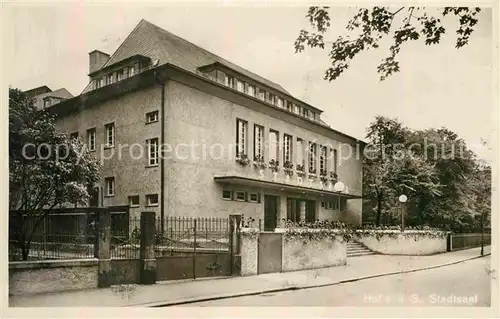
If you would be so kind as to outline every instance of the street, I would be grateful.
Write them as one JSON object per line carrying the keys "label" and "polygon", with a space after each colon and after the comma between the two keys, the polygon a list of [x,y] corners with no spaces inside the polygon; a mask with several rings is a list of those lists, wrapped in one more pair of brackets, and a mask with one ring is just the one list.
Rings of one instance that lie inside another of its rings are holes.
{"label": "street", "polygon": [[448,266],[398,275],[387,276],[331,286],[242,297],[187,304],[188,307],[199,306],[301,306],[415,306],[421,307],[430,306],[480,306],[489,307],[491,290],[490,279],[498,274],[490,272],[490,256]]}

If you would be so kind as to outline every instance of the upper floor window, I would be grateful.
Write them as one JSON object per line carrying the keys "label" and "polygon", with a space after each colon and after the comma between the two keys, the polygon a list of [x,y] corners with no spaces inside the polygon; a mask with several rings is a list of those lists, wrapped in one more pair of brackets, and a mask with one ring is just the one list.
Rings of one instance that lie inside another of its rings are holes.
{"label": "upper floor window", "polygon": [[231,88],[234,88],[235,86],[235,82],[233,81],[235,81],[234,77],[227,75],[226,76],[225,81],[225,85]]}
{"label": "upper floor window", "polygon": [[332,149],[333,153],[333,169],[334,173],[337,173],[338,159],[338,154],[336,153],[338,153],[336,149]]}
{"label": "upper floor window", "polygon": [[302,108],[302,115],[307,118],[309,117],[309,110],[306,108]]}
{"label": "upper floor window", "polygon": [[299,114],[300,114],[300,106],[299,106],[295,104],[294,105],[294,113]]}
{"label": "upper floor window", "polygon": [[111,147],[114,146],[115,142],[115,127],[114,123],[110,123],[105,125],[105,133],[106,131],[105,140],[105,144],[107,147]]}
{"label": "upper floor window", "polygon": [[124,76],[123,77],[124,73],[124,70],[123,69],[116,72],[117,81],[119,81],[123,80]]}
{"label": "upper floor window", "polygon": [[272,160],[279,161],[279,132],[272,130],[270,130],[269,137],[269,159]]}
{"label": "upper floor window", "polygon": [[135,67],[133,66],[129,68],[128,71],[128,77],[130,77],[134,76],[136,72],[135,71]]}
{"label": "upper floor window", "polygon": [[285,134],[284,135],[284,139],[283,158],[284,162],[290,162],[291,164],[292,148],[292,136]]}
{"label": "upper floor window", "polygon": [[106,81],[107,85],[109,85],[113,83],[114,79],[114,78],[113,74],[110,74],[106,76]]}
{"label": "upper floor window", "polygon": [[263,151],[264,133],[264,129],[262,126],[258,125],[254,125],[254,159],[256,160],[263,159]]}
{"label": "upper floor window", "polygon": [[292,102],[286,101],[286,110],[290,112],[292,111],[292,106],[293,106]]}
{"label": "upper floor window", "polygon": [[50,99],[47,99],[43,101],[43,105],[44,103],[43,107],[46,108],[50,106]]}
{"label": "upper floor window", "polygon": [[88,147],[90,151],[95,151],[96,147],[96,130],[94,129],[89,129],[87,132],[88,143]]}
{"label": "upper floor window", "polygon": [[247,151],[246,147],[247,141],[247,122],[240,119],[237,119],[237,123],[236,149],[237,157],[241,156],[242,155],[247,155]]}
{"label": "upper floor window", "polygon": [[275,104],[275,95],[271,93],[268,93],[267,102],[273,104]]}
{"label": "upper floor window", "polygon": [[96,88],[100,88],[105,86],[105,78],[103,77],[96,80]]}
{"label": "upper floor window", "polygon": [[325,146],[321,146],[320,149],[320,173],[326,175],[327,173],[327,163],[326,159],[327,153],[327,147]]}
{"label": "upper floor window", "polygon": [[284,102],[283,99],[278,97],[277,100],[277,106],[281,108],[285,107],[284,106]]}
{"label": "upper floor window", "polygon": [[159,118],[159,113],[158,111],[154,111],[146,114],[146,122],[149,123],[157,122]]}
{"label": "upper floor window", "polygon": [[258,96],[257,96],[260,100],[265,101],[266,93],[264,90],[260,89],[258,91]]}
{"label": "upper floor window", "polygon": [[247,85],[247,88],[246,93],[251,96],[255,96],[255,86],[251,85]]}
{"label": "upper floor window", "polygon": [[244,83],[242,81],[238,80],[236,82],[236,87],[237,91],[242,92],[244,92]]}
{"label": "upper floor window", "polygon": [[158,206],[159,200],[158,194],[147,194],[146,197],[146,206]]}
{"label": "upper floor window", "polygon": [[70,139],[78,139],[79,134],[77,133],[79,132],[74,132],[70,134]]}
{"label": "upper floor window", "polygon": [[309,173],[317,174],[316,173],[316,158],[317,153],[316,152],[316,148],[317,148],[315,143],[309,142]]}
{"label": "upper floor window", "polygon": [[115,181],[114,177],[107,177],[109,178],[105,178],[105,185],[106,195],[109,196],[114,196],[115,194]]}
{"label": "upper floor window", "polygon": [[299,166],[299,164],[302,168],[303,171],[304,169],[304,147],[303,140],[298,138],[296,144],[296,159],[297,169],[301,168],[297,166]]}
{"label": "upper floor window", "polygon": [[158,165],[158,138],[155,138],[148,140],[148,159],[149,165]]}

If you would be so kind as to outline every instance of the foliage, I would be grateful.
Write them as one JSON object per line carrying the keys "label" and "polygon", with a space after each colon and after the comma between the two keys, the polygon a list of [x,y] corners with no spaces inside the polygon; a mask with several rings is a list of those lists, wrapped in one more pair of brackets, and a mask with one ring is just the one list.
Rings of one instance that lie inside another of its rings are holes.
{"label": "foliage", "polygon": [[377,68],[381,81],[401,69],[397,57],[401,49],[402,43],[421,40],[427,45],[438,44],[446,30],[440,18],[449,15],[458,19],[459,25],[457,31],[456,49],[467,45],[478,19],[478,15],[481,9],[477,7],[473,8],[461,7],[447,7],[440,9],[433,9],[422,7],[404,7],[394,10],[390,7],[360,8],[347,25],[348,36],[339,36],[334,42],[327,42],[324,37],[331,26],[330,22],[329,7],[321,7],[313,6],[308,9],[306,16],[313,31],[301,30],[294,44],[296,53],[304,51],[305,47],[325,49],[327,43],[332,43],[328,54],[332,64],[325,72],[324,79],[331,81],[336,79],[349,68],[350,61],[364,51],[379,48],[380,43],[385,38],[392,38],[392,44],[389,49],[389,54]]}
{"label": "foliage", "polygon": [[267,166],[264,160],[263,156],[254,156],[254,166],[261,169],[265,169]]}
{"label": "foliage", "polygon": [[[47,112],[37,110],[31,99],[18,89],[9,89],[9,208],[19,222],[13,233],[21,248],[24,260],[27,259],[31,242],[38,227],[49,214],[54,207],[68,204],[75,205],[85,205],[90,197],[89,191],[99,179],[99,163],[92,153],[87,150],[82,142],[76,139],[70,139],[65,135],[57,131],[54,117]],[[34,227],[27,227],[26,219],[35,219]]]}
{"label": "foliage", "polygon": [[354,227],[346,223],[334,221],[320,221],[318,220],[314,222],[296,222],[288,220],[283,220],[283,224],[286,229],[284,233],[284,237],[286,241],[295,239],[310,240],[308,241],[317,240],[332,239],[334,240],[340,237],[346,242],[352,240],[354,232]]}
{"label": "foliage", "polygon": [[[419,130],[414,131],[405,127],[395,119],[377,117],[367,130],[369,143],[365,149],[363,194],[368,204],[376,208],[374,222],[378,226],[383,216],[386,223],[399,223],[402,208],[397,199],[398,195],[405,194],[410,198],[406,204],[405,223],[410,226],[415,225],[427,225],[447,230],[462,231],[478,230],[481,216],[486,216],[486,225],[490,211],[491,185],[491,171],[488,165],[481,164],[473,152],[468,149],[464,141],[447,128]],[[370,213],[368,208],[363,214]]]}
{"label": "foliage", "polygon": [[248,165],[249,165],[250,161],[246,153],[241,152],[243,153],[240,153],[236,160],[237,163],[244,167]]}
{"label": "foliage", "polygon": [[271,159],[269,163],[269,168],[274,172],[278,172],[279,170],[279,161],[275,160],[276,159]]}

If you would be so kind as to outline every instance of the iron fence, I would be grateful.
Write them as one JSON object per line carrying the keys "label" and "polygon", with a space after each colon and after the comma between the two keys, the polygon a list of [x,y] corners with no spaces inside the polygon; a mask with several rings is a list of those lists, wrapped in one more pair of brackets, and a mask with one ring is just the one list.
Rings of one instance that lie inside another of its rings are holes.
{"label": "iron fence", "polygon": [[[451,234],[451,250],[458,250],[471,248],[480,247],[481,246],[482,234],[480,233],[461,233],[459,234]],[[483,245],[491,245],[491,234],[486,234],[485,232],[483,241],[484,239]]]}
{"label": "iron fence", "polygon": [[[97,235],[97,214],[93,212],[83,213],[69,211],[45,216],[39,215],[11,215],[9,219],[9,261],[34,260],[77,259],[95,258]],[[121,240],[128,227],[128,213],[121,213],[111,212],[111,233],[115,242]]]}
{"label": "iron fence", "polygon": [[200,252],[229,251],[229,246],[230,224],[228,218],[182,217],[168,216],[164,218],[164,226],[162,227],[160,219],[157,221],[155,247],[159,254],[174,254],[191,253],[196,250]]}

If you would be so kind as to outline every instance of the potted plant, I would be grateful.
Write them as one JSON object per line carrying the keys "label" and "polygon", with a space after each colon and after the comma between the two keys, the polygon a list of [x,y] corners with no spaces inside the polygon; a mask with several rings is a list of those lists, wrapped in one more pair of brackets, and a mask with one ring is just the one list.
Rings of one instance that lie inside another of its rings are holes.
{"label": "potted plant", "polygon": [[274,160],[276,159],[271,159],[269,163],[269,169],[270,167],[273,172],[278,172],[279,170],[279,161]]}
{"label": "potted plant", "polygon": [[242,151],[236,159],[236,162],[242,166],[247,166],[250,162],[247,155],[244,153]]}
{"label": "potted plant", "polygon": [[305,176],[305,171],[304,164],[297,164],[296,168],[297,172],[297,174],[300,178],[301,177]]}
{"label": "potted plant", "polygon": [[285,161],[284,166],[284,170],[286,174],[290,176],[293,175],[293,164],[289,161]]}
{"label": "potted plant", "polygon": [[256,168],[265,169],[267,166],[264,160],[263,156],[254,156],[254,160],[253,163]]}
{"label": "potted plant", "polygon": [[337,173],[333,172],[335,171],[330,171],[330,180],[334,183],[336,183],[338,178]]}
{"label": "potted plant", "polygon": [[328,181],[327,172],[327,171],[323,169],[324,170],[320,170],[320,178],[322,182],[326,182]]}

